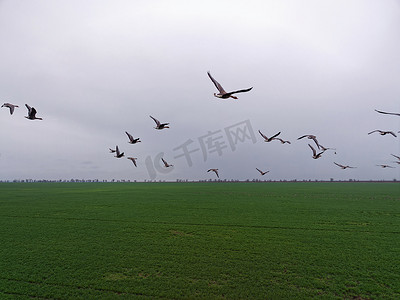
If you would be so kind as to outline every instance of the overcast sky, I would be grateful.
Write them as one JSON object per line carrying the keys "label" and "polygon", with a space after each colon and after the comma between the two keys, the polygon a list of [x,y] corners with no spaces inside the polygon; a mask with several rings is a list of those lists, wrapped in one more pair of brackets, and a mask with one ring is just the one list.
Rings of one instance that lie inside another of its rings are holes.
{"label": "overcast sky", "polygon": [[[388,130],[397,133],[400,129],[400,117],[375,113],[374,109],[400,113],[400,0],[391,0],[219,1],[82,1],[0,0],[0,101],[20,105],[11,116],[7,108],[0,108],[0,180],[15,179],[125,179],[136,180],[215,179],[215,174],[205,172],[210,168],[218,168],[222,179],[312,179],[400,180],[400,166],[391,154],[400,155],[400,137],[367,133],[375,129]],[[238,95],[238,100],[222,100],[212,96],[217,90],[206,74],[208,70],[227,91],[253,87],[252,91]],[[297,138],[306,134],[315,134],[322,146],[336,148],[325,153],[315,161],[307,144],[313,141]],[[258,129],[268,137],[280,131],[280,136],[292,144],[264,143]],[[25,103],[36,108],[39,120],[27,121]],[[170,128],[158,131],[149,115],[170,124]],[[126,154],[118,160],[107,149],[117,146]],[[125,130],[143,142],[133,145],[129,144]],[[175,167],[166,170],[160,164],[160,156]],[[332,162],[358,167],[342,170]],[[138,157],[136,168],[125,156]],[[270,172],[262,177],[255,168]],[[387,164],[396,168],[380,168],[378,164]]]}

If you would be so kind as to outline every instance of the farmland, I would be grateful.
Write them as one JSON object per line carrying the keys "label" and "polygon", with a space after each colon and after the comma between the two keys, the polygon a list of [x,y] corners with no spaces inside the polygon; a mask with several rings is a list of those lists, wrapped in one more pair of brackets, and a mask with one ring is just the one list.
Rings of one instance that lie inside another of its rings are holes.
{"label": "farmland", "polygon": [[356,298],[361,299],[379,298],[388,299],[400,298],[400,185],[396,183],[290,183],[0,183],[0,298],[89,299],[130,299],[134,298],[191,299],[286,299],[319,297],[326,299]]}

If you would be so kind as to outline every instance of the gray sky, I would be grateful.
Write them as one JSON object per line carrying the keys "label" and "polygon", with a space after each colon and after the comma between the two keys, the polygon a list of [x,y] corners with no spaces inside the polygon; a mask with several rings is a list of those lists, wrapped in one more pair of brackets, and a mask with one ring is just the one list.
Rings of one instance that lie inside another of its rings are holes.
{"label": "gray sky", "polygon": [[[205,172],[210,168],[219,168],[221,179],[378,179],[400,179],[400,166],[390,154],[400,155],[400,137],[367,133],[376,129],[400,131],[400,117],[377,114],[373,109],[400,112],[400,1],[394,0],[218,1],[42,1],[2,0],[0,4],[0,58],[0,103],[10,102],[20,106],[11,117],[7,108],[0,108],[0,179],[127,179],[136,180],[214,179],[216,175]],[[207,75],[207,70],[229,91],[254,86],[252,91],[238,95],[239,100],[221,100],[214,97],[215,88]],[[315,134],[323,146],[337,148],[337,154],[327,150],[320,159],[313,160],[306,140],[295,140],[305,134]],[[264,143],[257,130],[269,136],[281,131],[281,138],[292,141],[290,145],[277,142]],[[138,168],[125,158],[117,159],[107,149],[117,146],[128,156],[138,157]],[[35,107],[43,121],[31,121],[24,118],[27,114],[25,103]],[[157,131],[149,115],[170,124],[171,128]],[[165,170],[158,165],[161,154],[175,168]],[[124,131],[141,138],[142,143],[130,145]],[[180,147],[191,139],[187,146],[192,165],[190,166]],[[342,170],[334,165],[333,161],[358,168]],[[261,177],[255,167],[271,172]],[[379,168],[376,164],[389,164],[397,168]]]}

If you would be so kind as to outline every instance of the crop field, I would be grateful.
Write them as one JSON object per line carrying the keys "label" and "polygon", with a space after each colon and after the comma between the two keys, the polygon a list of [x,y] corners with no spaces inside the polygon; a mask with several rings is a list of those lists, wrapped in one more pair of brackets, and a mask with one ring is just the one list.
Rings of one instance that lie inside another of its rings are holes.
{"label": "crop field", "polygon": [[304,299],[311,298],[334,299],[400,299],[400,183],[338,183],[293,182],[289,183],[0,183],[0,299],[160,299]]}

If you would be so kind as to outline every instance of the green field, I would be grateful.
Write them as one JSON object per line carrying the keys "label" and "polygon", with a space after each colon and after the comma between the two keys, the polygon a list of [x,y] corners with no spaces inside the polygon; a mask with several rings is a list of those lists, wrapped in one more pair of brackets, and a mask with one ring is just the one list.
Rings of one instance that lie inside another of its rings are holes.
{"label": "green field", "polygon": [[400,299],[400,184],[396,183],[0,183],[0,299],[23,299],[28,298],[53,299],[194,299],[301,299],[308,298],[337,299]]}

